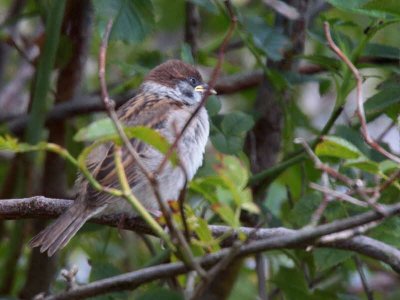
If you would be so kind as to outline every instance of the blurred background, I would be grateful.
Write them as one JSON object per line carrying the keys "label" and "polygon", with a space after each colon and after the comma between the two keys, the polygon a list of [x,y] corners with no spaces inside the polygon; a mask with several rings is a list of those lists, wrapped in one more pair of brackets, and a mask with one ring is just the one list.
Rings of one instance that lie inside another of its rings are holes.
{"label": "blurred background", "polygon": [[[256,203],[266,227],[284,226],[296,229],[308,223],[322,196],[309,188],[308,183],[321,181],[321,173],[305,158],[269,173],[270,168],[297,155],[300,146],[292,143],[297,136],[311,141],[322,133],[335,135],[353,144],[372,162],[378,164],[384,158],[366,146],[359,132],[359,123],[355,113],[355,83],[349,71],[327,47],[322,25],[325,20],[330,23],[335,41],[362,71],[366,113],[371,135],[393,153],[400,154],[399,113],[400,4],[395,1],[281,0],[232,0],[238,20],[237,27],[226,48],[220,76],[216,83],[217,96],[210,97],[207,107],[212,125],[205,161],[189,191],[188,199],[198,216],[202,211],[207,222],[228,224],[199,190],[202,179],[216,175],[214,165],[223,154],[233,156],[242,163],[241,177],[252,180],[250,200]],[[61,145],[76,157],[86,144],[73,138],[77,131],[106,115],[99,96],[98,55],[102,35],[109,17],[115,19],[107,54],[107,82],[110,94],[118,106],[130,98],[150,69],[171,57],[195,64],[207,80],[217,62],[219,48],[231,22],[223,1],[213,0],[170,1],[158,0],[64,0],[0,0],[0,134],[10,135],[31,144],[47,141]],[[87,224],[62,252],[51,259],[27,247],[28,240],[47,224],[46,219],[2,221],[0,216],[0,299],[30,299],[43,291],[60,292],[66,288],[59,269],[77,266],[76,280],[80,284],[138,269],[148,264],[160,254],[160,262],[165,261],[158,239],[99,225]],[[257,267],[261,258],[248,257],[231,280],[229,299],[267,299],[367,299],[357,267],[361,265],[376,299],[398,299],[400,295],[398,276],[382,263],[362,257],[359,265],[353,252],[328,249],[319,249],[309,252],[295,249],[262,253],[264,280],[260,285]],[[0,199],[29,197],[35,195],[72,200],[77,170],[56,154],[39,152],[25,154],[0,151]],[[138,288],[133,292],[114,293],[97,299],[181,299],[181,294],[164,282],[155,282]],[[399,219],[391,219],[373,230],[370,236],[399,247]],[[327,160],[352,178],[362,179],[367,186],[375,184],[381,178],[379,173],[357,166],[342,169],[341,158]],[[332,205],[321,222],[327,222],[355,213],[344,204]],[[386,189],[380,201],[389,204],[397,200],[398,188]],[[250,226],[255,224],[249,214],[256,212],[241,204],[239,209],[247,210],[241,224]],[[229,207],[236,206],[220,189],[216,199]],[[259,291],[263,284],[267,291]]]}

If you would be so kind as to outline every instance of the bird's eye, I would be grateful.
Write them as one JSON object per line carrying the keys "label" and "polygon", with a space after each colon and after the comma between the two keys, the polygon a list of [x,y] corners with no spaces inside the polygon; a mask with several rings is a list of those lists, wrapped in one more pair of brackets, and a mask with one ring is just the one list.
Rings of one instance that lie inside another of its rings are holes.
{"label": "bird's eye", "polygon": [[191,84],[194,88],[197,84],[198,83],[196,78],[192,77],[191,77],[188,79],[190,84]]}

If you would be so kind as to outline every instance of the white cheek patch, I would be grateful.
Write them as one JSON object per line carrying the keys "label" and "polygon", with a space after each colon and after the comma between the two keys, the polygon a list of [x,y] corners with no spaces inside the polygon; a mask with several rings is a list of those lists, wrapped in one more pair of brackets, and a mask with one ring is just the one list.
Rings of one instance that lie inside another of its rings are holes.
{"label": "white cheek patch", "polygon": [[201,102],[202,97],[202,93],[194,91],[193,87],[184,81],[178,84],[175,88],[167,87],[152,81],[148,81],[143,83],[141,87],[144,92],[153,93],[171,98],[181,102],[185,102],[189,104],[193,104]]}

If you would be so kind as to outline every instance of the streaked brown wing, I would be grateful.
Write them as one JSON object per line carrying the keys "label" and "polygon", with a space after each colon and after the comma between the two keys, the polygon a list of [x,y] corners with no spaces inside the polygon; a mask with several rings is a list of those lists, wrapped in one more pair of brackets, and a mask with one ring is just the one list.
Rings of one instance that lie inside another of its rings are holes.
{"label": "streaked brown wing", "polygon": [[[118,109],[117,113],[122,123],[127,126],[147,126],[156,130],[163,134],[167,119],[172,111],[181,109],[184,104],[169,98],[161,98],[157,95],[153,94],[139,94]],[[110,143],[108,150],[102,159],[98,160],[98,163],[92,164],[93,173],[97,180],[104,186],[116,188],[120,188],[118,176],[114,164],[114,147]],[[144,179],[143,175],[135,163],[132,157],[128,152],[127,147],[122,147],[122,160],[129,183],[132,187],[139,181]],[[100,206],[113,198],[105,193],[100,193],[93,188],[89,186],[87,196],[89,200],[96,199],[92,203],[96,206]],[[131,139],[132,144],[139,156],[148,159],[150,146],[136,139]]]}

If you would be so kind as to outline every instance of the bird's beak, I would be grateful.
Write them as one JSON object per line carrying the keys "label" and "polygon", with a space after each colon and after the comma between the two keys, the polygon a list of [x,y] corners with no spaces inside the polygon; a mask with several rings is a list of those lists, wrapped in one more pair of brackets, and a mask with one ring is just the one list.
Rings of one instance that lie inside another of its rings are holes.
{"label": "bird's beak", "polygon": [[[205,93],[209,87],[208,86],[207,84],[204,84],[196,86],[194,90],[197,92]],[[218,93],[213,89],[209,89],[209,93],[215,95]]]}

